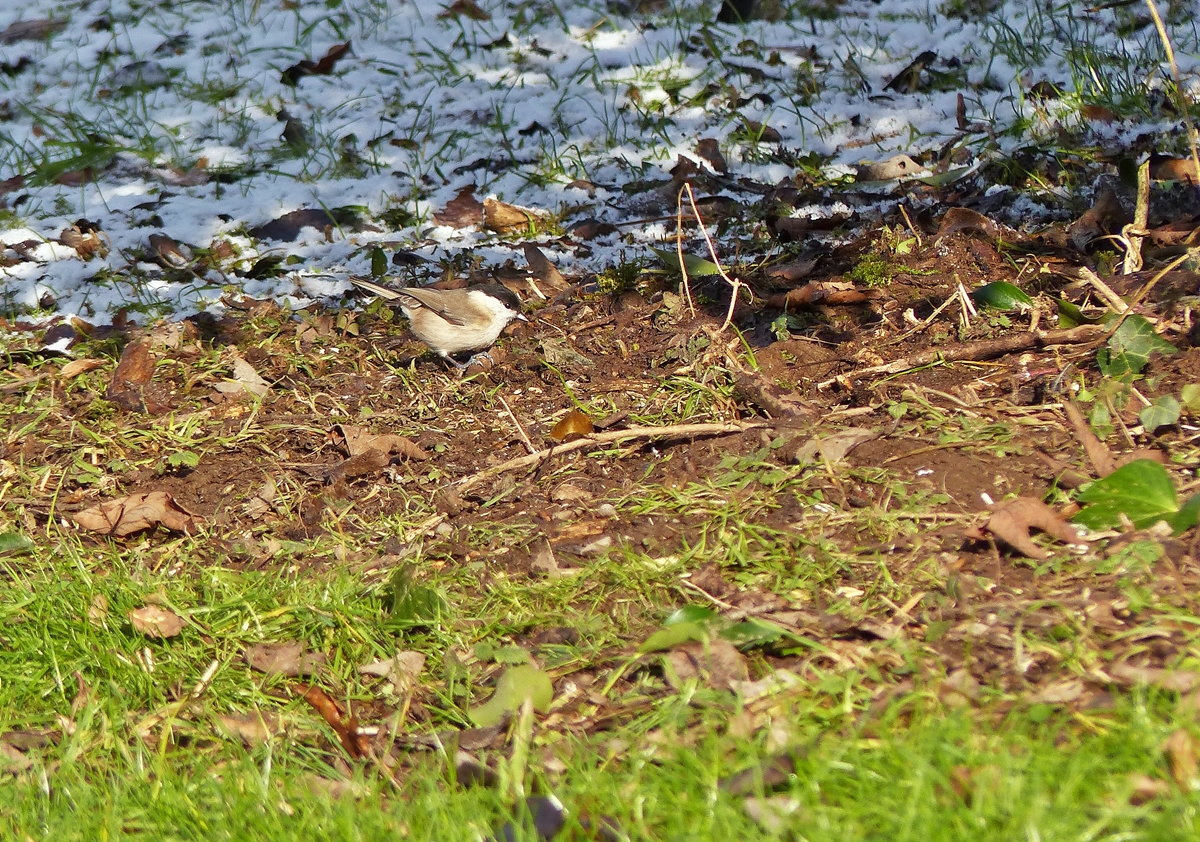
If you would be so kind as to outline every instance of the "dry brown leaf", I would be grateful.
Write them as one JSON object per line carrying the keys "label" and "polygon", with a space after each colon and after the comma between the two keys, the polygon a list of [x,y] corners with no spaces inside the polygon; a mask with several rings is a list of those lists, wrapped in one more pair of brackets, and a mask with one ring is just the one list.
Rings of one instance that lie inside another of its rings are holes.
{"label": "dry brown leaf", "polygon": [[254,670],[273,676],[297,677],[312,674],[317,667],[326,664],[326,657],[324,653],[307,652],[303,643],[298,641],[277,642],[256,644],[248,647],[244,655],[247,664]]}
{"label": "dry brown leaf", "polygon": [[150,638],[163,639],[175,637],[180,633],[184,625],[184,620],[172,612],[157,605],[147,605],[140,608],[129,611],[127,615],[133,628],[140,633]]}
{"label": "dry brown leaf", "polygon": [[573,409],[556,423],[549,433],[550,440],[556,443],[566,442],[585,437],[592,434],[595,430],[594,424],[588,416],[578,409]]}
{"label": "dry brown leaf", "polygon": [[285,70],[282,75],[282,80],[285,84],[294,85],[302,78],[309,75],[327,75],[331,73],[338,60],[344,56],[351,48],[351,41],[333,45],[323,57],[316,61],[308,60],[303,60]]}
{"label": "dry brown leaf", "polygon": [[1084,687],[1083,682],[1077,679],[1065,679],[1041,688],[1025,700],[1030,704],[1062,705],[1077,700],[1083,695]]}
{"label": "dry brown leaf", "polygon": [[238,739],[249,748],[262,744],[283,731],[281,720],[277,714],[255,710],[242,714],[228,714],[216,716],[216,721],[226,736]]}
{"label": "dry brown leaf", "polygon": [[318,687],[300,684],[295,688],[309,704],[317,710],[338,736],[343,747],[351,757],[356,759],[366,756],[369,752],[369,739],[366,735],[359,733],[357,721],[354,716],[346,716],[339,705],[323,690]]}
{"label": "dry brown leaf", "polygon": [[501,234],[511,234],[525,232],[535,227],[542,219],[542,214],[538,211],[504,202],[492,197],[487,197],[483,204],[483,223],[485,228]]}
{"label": "dry brown leaf", "polygon": [[181,506],[166,492],[159,491],[132,495],[98,504],[75,514],[72,518],[81,528],[115,537],[121,537],[160,526],[174,532],[192,533],[197,528],[197,518]]}
{"label": "dry brown leaf", "polygon": [[96,369],[105,365],[105,361],[101,359],[88,358],[73,360],[65,364],[60,371],[60,380],[68,380],[78,376],[83,373]]}
{"label": "dry brown leaf", "polygon": [[1041,501],[1033,498],[1016,498],[996,505],[985,527],[989,532],[1029,558],[1044,559],[1051,554],[1034,543],[1030,537],[1030,529],[1037,529],[1056,539],[1069,543],[1078,543],[1081,539],[1078,530],[1060,517],[1057,512]]}
{"label": "dry brown leaf", "polygon": [[478,21],[485,21],[490,20],[490,14],[483,9],[473,0],[456,0],[452,4],[446,7],[436,16],[440,19],[447,19],[461,16]]}
{"label": "dry brown leaf", "polygon": [[405,650],[397,652],[392,658],[373,662],[359,667],[357,671],[361,674],[371,675],[387,679],[396,689],[396,693],[403,693],[415,685],[425,665],[426,657],[423,653]]}
{"label": "dry brown leaf", "polygon": [[347,451],[353,457],[374,451],[387,455],[397,455],[416,460],[424,460],[429,457],[420,447],[405,437],[393,433],[375,434],[360,426],[343,424],[337,426],[344,439]]}
{"label": "dry brown leaf", "polygon": [[1200,787],[1200,765],[1197,758],[1197,748],[1195,739],[1190,732],[1184,729],[1177,729],[1163,743],[1162,749],[1167,758],[1173,779],[1183,791],[1193,791]]}
{"label": "dry brown leaf", "polygon": [[87,617],[90,623],[97,626],[104,626],[106,622],[109,609],[109,599],[103,594],[98,594],[93,597],[90,603],[87,613]]}
{"label": "dry brown leaf", "polygon": [[524,248],[524,255],[537,282],[543,284],[553,290],[559,291],[567,289],[569,285],[565,278],[550,259],[533,243],[525,243]]}
{"label": "dry brown leaf", "polygon": [[698,155],[710,164],[715,172],[722,174],[728,173],[728,165],[726,160],[721,152],[719,142],[714,138],[701,138],[698,142]]}
{"label": "dry brown leaf", "polygon": [[442,225],[457,228],[467,228],[479,225],[483,220],[483,214],[484,206],[474,197],[475,185],[467,185],[461,189],[443,210],[434,214],[434,222],[438,225]]}
{"label": "dry brown leaf", "polygon": [[1115,458],[1107,446],[1093,433],[1078,406],[1072,401],[1064,401],[1063,406],[1064,413],[1076,436],[1084,447],[1085,452],[1097,476],[1103,478],[1114,472],[1117,466]]}
{"label": "dry brown leaf", "polygon": [[42,40],[66,27],[66,20],[38,19],[31,19],[12,23],[0,33],[0,44],[9,44],[24,40]]}

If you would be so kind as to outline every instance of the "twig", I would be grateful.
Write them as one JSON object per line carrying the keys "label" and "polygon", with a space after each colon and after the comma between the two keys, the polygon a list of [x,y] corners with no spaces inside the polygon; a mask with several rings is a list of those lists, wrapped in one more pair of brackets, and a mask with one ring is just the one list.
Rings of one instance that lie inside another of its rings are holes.
{"label": "twig", "polygon": [[548,459],[574,451],[630,439],[656,439],[726,435],[770,427],[767,422],[730,422],[669,425],[660,427],[638,427],[600,433],[554,446],[538,452],[506,461],[459,481],[456,491],[462,493],[489,479],[507,472],[534,466]]}
{"label": "twig", "polygon": [[1080,266],[1079,275],[1093,288],[1100,298],[1118,314],[1124,314],[1129,308],[1125,301],[1093,271],[1085,266]]}
{"label": "twig", "polygon": [[690,289],[690,282],[687,272],[682,243],[683,231],[683,215],[682,202],[683,190],[689,186],[685,181],[677,197],[676,222],[676,250],[682,279],[681,286],[684,292],[691,316],[695,318],[695,308]]}
{"label": "twig", "polygon": [[502,405],[512,421],[516,429],[519,436],[529,453],[535,453],[536,449],[530,439],[503,396],[497,393],[496,397]]}
{"label": "twig", "polygon": [[[991,359],[1012,353],[1055,345],[1080,344],[1104,338],[1108,333],[1106,327],[1099,325],[1083,325],[1075,328],[1045,331],[1024,332],[994,339],[989,339],[943,348],[932,349],[882,365],[865,368],[850,373],[857,376],[894,375],[913,369],[940,362],[979,361]],[[818,389],[827,388],[837,381],[836,376],[818,384]]]}
{"label": "twig", "polygon": [[1175,85],[1176,103],[1182,112],[1186,128],[1193,161],[1197,177],[1200,177],[1200,152],[1197,145],[1197,133],[1190,114],[1189,106],[1189,98],[1184,89],[1182,82],[1180,70],[1175,57],[1174,51],[1165,27],[1154,0],[1146,0],[1171,69]]}

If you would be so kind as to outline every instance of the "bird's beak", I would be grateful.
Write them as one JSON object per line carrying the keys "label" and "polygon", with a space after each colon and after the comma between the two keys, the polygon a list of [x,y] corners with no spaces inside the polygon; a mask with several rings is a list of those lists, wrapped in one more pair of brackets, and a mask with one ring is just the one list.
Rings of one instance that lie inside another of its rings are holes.
{"label": "bird's beak", "polygon": [[523,314],[518,314],[516,317],[517,320],[519,320],[527,322],[529,321],[527,317]]}

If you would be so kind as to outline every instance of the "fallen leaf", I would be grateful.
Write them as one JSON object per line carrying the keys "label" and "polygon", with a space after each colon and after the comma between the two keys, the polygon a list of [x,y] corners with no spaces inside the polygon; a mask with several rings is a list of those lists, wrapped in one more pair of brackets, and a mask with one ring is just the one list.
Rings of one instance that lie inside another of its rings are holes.
{"label": "fallen leaf", "polygon": [[176,637],[181,631],[185,622],[178,615],[157,605],[149,605],[129,611],[127,615],[133,628],[137,631],[151,638],[162,639]]}
{"label": "fallen leaf", "polygon": [[301,641],[284,641],[255,644],[247,648],[244,657],[248,665],[255,670],[271,676],[298,677],[304,675],[311,675],[317,667],[325,664],[327,660],[325,653],[308,652]]}
{"label": "fallen leaf", "polygon": [[285,70],[280,80],[285,84],[294,86],[301,78],[311,75],[327,75],[332,72],[337,61],[351,49],[351,41],[333,45],[322,58],[316,61],[308,60],[303,60]]}
{"label": "fallen leaf", "polygon": [[391,433],[375,434],[360,426],[341,424],[336,427],[342,434],[347,451],[353,457],[374,451],[388,455],[399,455],[409,459],[424,460],[429,457],[421,448],[406,437]]}
{"label": "fallen leaf", "polygon": [[440,19],[447,19],[461,16],[478,21],[486,21],[490,19],[489,13],[484,10],[473,0],[456,0],[451,5],[447,6],[436,16]]}
{"label": "fallen leaf", "polygon": [[62,30],[66,25],[66,20],[36,19],[13,22],[0,33],[0,44],[9,44],[24,40],[42,40]]}
{"label": "fallen leaf", "polygon": [[775,796],[759,797],[746,797],[743,802],[743,808],[750,817],[771,834],[780,834],[787,828],[790,820],[799,812],[802,805],[799,800],[792,796],[780,794]]}
{"label": "fallen leaf", "polygon": [[467,185],[459,190],[454,199],[450,201],[442,211],[435,213],[433,217],[436,224],[457,228],[467,228],[479,225],[483,220],[484,206],[474,197],[475,185]]}
{"label": "fallen leaf", "polygon": [[135,341],[127,344],[124,349],[106,393],[106,398],[127,411],[151,411],[147,399],[147,392],[153,378],[156,362],[149,349],[149,343],[144,341]]}
{"label": "fallen leaf", "polygon": [[142,494],[132,495],[98,504],[73,515],[72,520],[82,528],[115,537],[121,537],[160,526],[174,532],[192,533],[197,527],[197,518],[181,506],[166,492],[158,491]]}
{"label": "fallen leaf", "polygon": [[336,733],[343,747],[352,758],[356,759],[366,756],[370,748],[368,736],[359,732],[356,717],[346,716],[339,705],[320,687],[298,684],[296,690],[325,720]]}
{"label": "fallen leaf", "polygon": [[483,204],[483,223],[485,228],[501,234],[514,234],[526,232],[537,227],[538,223],[542,221],[542,214],[538,211],[503,202],[493,197],[487,197]]}
{"label": "fallen leaf", "polygon": [[297,240],[304,228],[313,228],[320,232],[328,232],[335,228],[342,228],[356,231],[362,228],[362,222],[357,213],[351,210],[334,208],[329,210],[322,208],[295,210],[264,224],[250,229],[248,233],[256,239],[289,242]]}
{"label": "fallen leaf", "polygon": [[985,526],[986,530],[1029,558],[1045,559],[1051,554],[1033,542],[1030,536],[1030,529],[1037,529],[1056,539],[1069,543],[1077,543],[1082,539],[1077,529],[1066,522],[1051,508],[1041,501],[1033,498],[1018,498],[997,504]]}
{"label": "fallen leaf", "polygon": [[1177,729],[1165,740],[1162,747],[1168,761],[1172,777],[1180,788],[1185,791],[1193,791],[1200,788],[1200,778],[1198,772],[1197,748],[1195,739],[1190,732],[1184,729]]}
{"label": "fallen leaf", "polygon": [[1065,679],[1041,688],[1025,700],[1030,704],[1060,705],[1074,701],[1082,696],[1084,688],[1082,681],[1075,679]]}
{"label": "fallen leaf", "polygon": [[423,653],[405,650],[397,652],[392,658],[373,662],[359,667],[357,671],[361,674],[371,675],[387,679],[396,689],[396,693],[403,693],[415,685],[425,665],[426,657]]}
{"label": "fallen leaf", "polygon": [[580,410],[576,408],[571,410],[553,426],[548,436],[554,443],[562,443],[585,437],[593,433],[595,428],[589,416]]}
{"label": "fallen leaf", "polygon": [[68,380],[78,376],[83,373],[99,368],[106,364],[103,359],[88,358],[73,360],[65,364],[60,371],[60,380]]}
{"label": "fallen leaf", "polygon": [[570,285],[552,261],[533,243],[526,243],[523,249],[526,260],[536,280],[553,290],[558,291],[567,289]]}
{"label": "fallen leaf", "polygon": [[283,731],[280,717],[274,713],[255,710],[242,714],[216,715],[216,721],[226,736],[238,739],[247,747],[254,747],[262,744]]}
{"label": "fallen leaf", "polygon": [[724,174],[728,173],[728,164],[721,152],[719,142],[714,138],[701,138],[698,142],[698,155],[710,164],[715,172],[719,174]]}

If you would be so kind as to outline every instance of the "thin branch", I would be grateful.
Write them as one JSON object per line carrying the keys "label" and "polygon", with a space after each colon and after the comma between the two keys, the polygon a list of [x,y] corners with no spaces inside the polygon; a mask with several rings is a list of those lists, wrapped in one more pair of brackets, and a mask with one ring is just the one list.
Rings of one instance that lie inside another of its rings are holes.
{"label": "thin branch", "polygon": [[456,491],[462,493],[492,478],[508,472],[535,466],[555,456],[630,439],[662,439],[688,437],[715,436],[746,432],[750,430],[766,428],[773,425],[766,422],[730,422],[720,423],[681,424],[658,427],[637,427],[620,430],[597,433],[587,437],[563,443],[529,455],[515,458],[499,464],[459,481]]}

